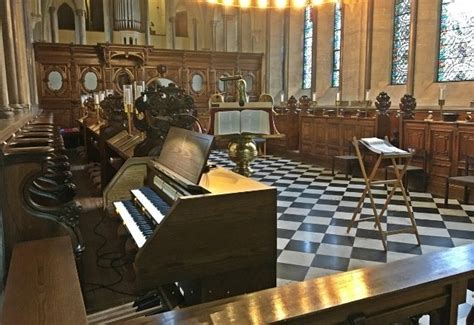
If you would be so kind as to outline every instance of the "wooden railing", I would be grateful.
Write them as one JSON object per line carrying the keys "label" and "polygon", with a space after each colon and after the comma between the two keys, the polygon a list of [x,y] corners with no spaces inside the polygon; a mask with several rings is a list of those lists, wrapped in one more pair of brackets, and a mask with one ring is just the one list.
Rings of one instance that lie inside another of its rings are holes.
{"label": "wooden railing", "polygon": [[159,324],[164,323],[193,324],[197,323],[218,324],[256,324],[286,322],[292,324],[414,324],[423,315],[429,314],[431,324],[456,324],[458,305],[464,301],[467,288],[473,288],[473,283],[469,281],[474,279],[474,244],[471,244],[378,266],[350,271],[266,290],[199,305],[158,315],[140,318],[130,321],[129,324]]}

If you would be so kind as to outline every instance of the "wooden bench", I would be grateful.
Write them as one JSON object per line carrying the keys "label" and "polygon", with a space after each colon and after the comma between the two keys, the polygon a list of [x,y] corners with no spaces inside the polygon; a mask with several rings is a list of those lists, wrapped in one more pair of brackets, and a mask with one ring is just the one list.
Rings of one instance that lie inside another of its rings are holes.
{"label": "wooden bench", "polygon": [[457,324],[457,305],[465,301],[466,289],[474,287],[470,282],[474,277],[474,244],[471,244],[408,259],[401,260],[383,265],[346,272],[234,297],[148,317],[141,317],[126,323],[129,324],[195,324],[199,323],[212,324],[254,324],[285,322],[292,324],[389,324],[394,323],[409,324],[412,317],[416,319],[424,314],[430,314],[430,324]]}
{"label": "wooden bench", "polygon": [[20,243],[14,247],[9,270],[1,319],[1,324],[7,325],[36,324],[87,324],[85,307],[82,297],[71,241],[68,237],[58,237]]}

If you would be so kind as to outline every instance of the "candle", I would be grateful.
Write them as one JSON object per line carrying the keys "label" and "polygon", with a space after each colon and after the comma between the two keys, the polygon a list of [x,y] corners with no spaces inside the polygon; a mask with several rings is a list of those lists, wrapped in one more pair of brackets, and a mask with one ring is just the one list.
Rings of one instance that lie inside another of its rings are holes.
{"label": "candle", "polygon": [[96,91],[96,93],[94,93],[94,102],[97,106],[100,102],[99,95]]}
{"label": "candle", "polygon": [[370,89],[366,90],[365,99],[365,101],[369,101],[370,94],[370,90],[368,90]]}
{"label": "candle", "polygon": [[336,97],[336,101],[340,101],[340,95],[341,95],[339,90],[338,92],[337,90]]}
{"label": "candle", "polygon": [[99,99],[101,103],[105,98],[105,93],[104,91],[100,91],[99,94]]}
{"label": "candle", "polygon": [[133,103],[132,94],[132,86],[130,85],[124,85],[123,88],[123,92],[124,104],[131,104]]}
{"label": "candle", "polygon": [[135,99],[136,99],[140,97],[142,92],[143,92],[143,90],[142,85],[138,85],[136,86]]}
{"label": "candle", "polygon": [[317,101],[317,94],[318,93],[314,92],[312,94],[312,101],[315,102]]}
{"label": "candle", "polygon": [[439,89],[439,98],[440,100],[444,100],[445,98],[445,89],[441,87]]}
{"label": "candle", "polygon": [[283,104],[285,97],[283,92],[280,97],[280,102],[282,102]]}
{"label": "candle", "polygon": [[146,85],[145,81],[142,81],[142,91],[145,92],[146,90]]}

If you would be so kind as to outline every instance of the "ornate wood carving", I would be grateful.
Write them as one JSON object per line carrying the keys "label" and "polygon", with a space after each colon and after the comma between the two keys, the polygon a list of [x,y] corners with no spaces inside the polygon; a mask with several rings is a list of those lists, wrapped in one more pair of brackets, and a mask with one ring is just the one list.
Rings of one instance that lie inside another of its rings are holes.
{"label": "ornate wood carving", "polygon": [[198,120],[192,115],[195,114],[193,97],[185,94],[184,89],[178,87],[174,84],[171,84],[167,87],[157,87],[154,91],[150,89],[146,91],[145,96],[138,98],[136,102],[137,114],[134,115],[134,124],[137,129],[146,133],[146,139],[135,147],[134,156],[156,156],[160,154],[165,139],[170,127],[173,126],[192,130]]}
{"label": "ornate wood carving", "polygon": [[312,99],[305,95],[303,95],[299,100],[301,112],[301,114],[308,114],[310,107],[312,101],[310,100]]}
{"label": "ornate wood carving", "polygon": [[[88,67],[98,73],[98,90],[113,89],[118,93],[122,94],[122,88],[120,83],[119,72],[127,76],[126,81],[145,81],[147,85],[159,78],[169,79],[193,97],[196,108],[201,115],[207,114],[209,97],[219,89],[219,77],[225,73],[230,75],[241,74],[252,79],[252,88],[247,92],[251,100],[256,100],[262,89],[262,66],[263,54],[243,53],[166,50],[157,49],[147,46],[132,46],[112,44],[103,44],[86,46],[82,45],[66,44],[36,43],[34,47],[41,105],[43,109],[56,111],[55,120],[65,127],[71,127],[75,125],[75,118],[79,117],[80,95],[84,93],[82,81]],[[43,81],[46,75],[46,70],[52,67],[60,67],[64,73],[65,87],[60,94],[51,92],[45,89],[46,85]],[[203,75],[203,87],[198,91],[191,91],[191,77],[197,73]],[[226,97],[233,98],[235,94],[232,85],[228,85]]]}
{"label": "ornate wood carving", "polygon": [[402,118],[405,119],[413,119],[415,114],[414,111],[417,105],[416,103],[416,99],[411,95],[405,94],[401,99],[399,106],[402,114]]}
{"label": "ornate wood carving", "polygon": [[389,95],[385,92],[381,92],[376,98],[376,100],[375,105],[380,115],[387,115],[389,110],[391,106],[391,99]]}

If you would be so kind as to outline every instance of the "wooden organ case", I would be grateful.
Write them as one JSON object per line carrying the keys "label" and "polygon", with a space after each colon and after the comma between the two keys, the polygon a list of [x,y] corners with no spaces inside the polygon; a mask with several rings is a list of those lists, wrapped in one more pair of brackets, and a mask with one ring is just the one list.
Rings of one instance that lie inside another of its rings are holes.
{"label": "wooden organ case", "polygon": [[[241,74],[247,82],[249,98],[256,100],[262,91],[262,67],[263,53],[242,53],[170,50],[156,49],[150,46],[106,44],[89,45],[34,43],[39,101],[43,110],[56,112],[54,121],[63,127],[72,127],[79,116],[80,95],[106,89],[112,89],[120,95],[124,84],[131,84],[135,81],[145,81],[147,87],[162,81],[173,82],[194,98],[199,115],[206,119],[209,97],[216,92],[224,92],[231,97],[235,96],[232,87],[227,88],[219,79],[220,77]],[[50,77],[60,81],[53,90],[48,87]]]}

